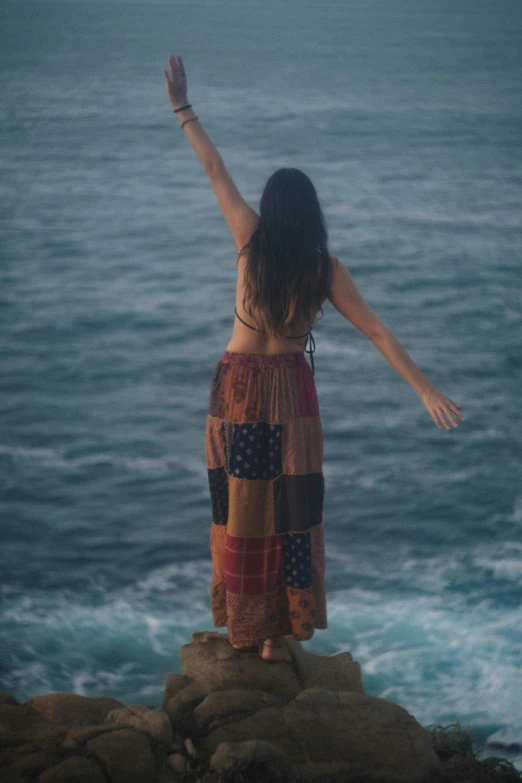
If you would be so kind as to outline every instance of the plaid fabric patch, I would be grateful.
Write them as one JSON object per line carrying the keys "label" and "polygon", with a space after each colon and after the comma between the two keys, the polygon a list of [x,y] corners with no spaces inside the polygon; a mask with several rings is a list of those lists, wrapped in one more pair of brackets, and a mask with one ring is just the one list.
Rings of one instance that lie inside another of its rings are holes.
{"label": "plaid fabric patch", "polygon": [[282,470],[282,425],[263,422],[249,423],[222,422],[223,442],[225,453],[225,463],[228,469],[228,473],[236,478],[257,479],[271,479],[281,474]]}
{"label": "plaid fabric patch", "polygon": [[282,543],[281,536],[273,535],[267,537],[257,538],[251,538],[227,536],[225,550],[225,582],[227,591],[243,595],[264,595],[276,589],[281,582],[282,555]]}

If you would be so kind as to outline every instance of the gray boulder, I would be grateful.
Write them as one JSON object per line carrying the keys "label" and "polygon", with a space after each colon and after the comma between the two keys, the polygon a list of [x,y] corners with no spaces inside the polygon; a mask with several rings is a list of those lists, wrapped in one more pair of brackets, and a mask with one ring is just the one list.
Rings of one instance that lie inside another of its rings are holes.
{"label": "gray boulder", "polygon": [[52,722],[63,724],[91,725],[101,723],[109,711],[124,706],[119,700],[107,696],[97,697],[89,697],[68,692],[55,692],[49,694],[33,697],[25,702],[25,706],[32,707],[48,720]]}
{"label": "gray boulder", "polygon": [[365,694],[361,679],[360,666],[347,651],[330,657],[308,653],[294,637],[284,637],[284,643],[292,658],[292,663],[265,663],[256,652],[237,651],[230,644],[226,635],[211,631],[193,633],[191,642],[182,647],[180,653],[184,673],[167,682],[163,707],[181,734],[190,732],[197,758],[209,758],[209,768],[219,775],[244,771],[248,766],[269,768],[273,779],[295,779],[311,781],[327,774],[347,774],[363,776],[369,781],[388,777],[397,781],[414,781],[439,768],[441,763],[433,748],[430,735],[405,708],[386,699]]}
{"label": "gray boulder", "polygon": [[132,704],[125,707],[121,707],[113,710],[105,716],[104,723],[108,723],[118,727],[133,727],[145,734],[151,739],[166,746],[170,746],[173,738],[172,726],[168,717],[164,711],[142,705]]}

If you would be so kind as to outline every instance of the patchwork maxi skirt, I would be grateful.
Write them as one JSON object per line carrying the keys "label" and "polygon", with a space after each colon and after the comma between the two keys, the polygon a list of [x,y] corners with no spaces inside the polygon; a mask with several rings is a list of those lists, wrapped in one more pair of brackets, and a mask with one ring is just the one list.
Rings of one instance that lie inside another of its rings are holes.
{"label": "patchwork maxi skirt", "polygon": [[325,578],[325,544],[323,522],[324,481],[322,472],[323,436],[318,400],[313,373],[303,353],[267,355],[226,351],[213,369],[205,438],[212,516],[210,543],[212,570],[210,601],[214,627],[227,627],[229,641],[236,646],[249,647],[260,643],[269,636],[290,635],[299,640],[311,639],[315,629],[327,629]]}

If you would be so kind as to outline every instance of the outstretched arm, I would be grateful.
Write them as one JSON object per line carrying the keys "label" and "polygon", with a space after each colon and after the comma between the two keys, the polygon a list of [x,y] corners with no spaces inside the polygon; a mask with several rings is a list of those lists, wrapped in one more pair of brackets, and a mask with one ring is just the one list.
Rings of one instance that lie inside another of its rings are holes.
{"label": "outstretched arm", "polygon": [[447,419],[454,427],[458,426],[456,416],[464,422],[464,417],[460,411],[461,406],[439,391],[417,365],[390,329],[385,326],[361,295],[350,273],[340,261],[333,256],[334,266],[329,299],[337,310],[369,339],[396,371],[419,395],[438,428],[444,427],[450,429]]}
{"label": "outstretched arm", "polygon": [[[228,171],[220,154],[206,133],[192,108],[177,112],[177,116],[189,141],[209,178],[227,223],[236,242],[238,252],[250,238],[260,218],[257,214],[243,198]],[[177,59],[171,54],[169,58],[169,72],[163,70],[169,101],[173,109],[177,109],[189,103],[187,96],[187,83],[185,71],[181,55]]]}

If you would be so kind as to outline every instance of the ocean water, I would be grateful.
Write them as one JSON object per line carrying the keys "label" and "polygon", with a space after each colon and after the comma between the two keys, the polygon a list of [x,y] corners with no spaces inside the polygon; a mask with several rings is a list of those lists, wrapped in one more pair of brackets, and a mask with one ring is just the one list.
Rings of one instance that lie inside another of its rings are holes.
{"label": "ocean water", "polygon": [[211,510],[205,463],[204,432],[212,370],[232,335],[236,249],[207,177],[169,105],[162,72],[170,52],[184,56],[189,99],[244,196],[257,210],[264,182],[280,166],[300,167],[314,181],[328,223],[330,250],[349,268],[363,296],[436,386],[461,406],[465,419],[457,429],[438,429],[418,397],[366,338],[327,303],[316,331],[315,377],[324,429],[325,524],[329,628],[303,644],[310,651],[330,655],[347,649],[360,664],[365,691],[400,703],[424,725],[459,721],[485,741],[522,742],[522,412],[521,214],[522,154],[522,9],[515,1],[354,0],[266,2],[46,0],[4,0],[0,7],[1,368],[0,383],[1,577],[0,688],[21,699],[55,690],[112,695],[127,703],[161,704],[166,674],[182,670],[178,651],[195,630],[213,629],[209,603]]}

